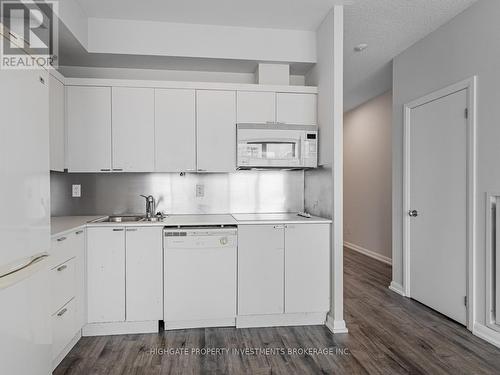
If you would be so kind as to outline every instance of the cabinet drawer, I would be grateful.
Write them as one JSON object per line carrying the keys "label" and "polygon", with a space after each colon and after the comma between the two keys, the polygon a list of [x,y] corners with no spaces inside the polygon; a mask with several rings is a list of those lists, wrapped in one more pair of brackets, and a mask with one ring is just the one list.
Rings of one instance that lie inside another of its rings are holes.
{"label": "cabinet drawer", "polygon": [[75,278],[75,257],[66,262],[53,268],[50,273],[52,300],[51,311],[53,312],[58,310],[75,296],[76,291]]}
{"label": "cabinet drawer", "polygon": [[53,335],[52,350],[52,359],[54,360],[70,342],[75,335],[77,331],[75,320],[75,304],[73,299],[56,312],[52,317],[52,331]]}
{"label": "cabinet drawer", "polygon": [[76,256],[82,256],[83,254],[79,253],[80,247],[81,239],[84,235],[84,229],[81,229],[62,235],[52,238],[50,253],[50,264],[52,268]]}

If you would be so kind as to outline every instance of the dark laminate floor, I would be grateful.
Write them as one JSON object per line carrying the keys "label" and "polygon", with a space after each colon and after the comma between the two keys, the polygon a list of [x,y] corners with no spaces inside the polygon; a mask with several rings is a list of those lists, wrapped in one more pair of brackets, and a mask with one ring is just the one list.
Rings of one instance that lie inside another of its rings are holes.
{"label": "dark laminate floor", "polygon": [[[57,368],[54,374],[267,374],[430,374],[500,374],[500,350],[475,337],[463,327],[451,321],[416,302],[403,298],[388,290],[391,272],[390,267],[359,254],[345,250],[345,311],[349,334],[333,335],[324,326],[305,327],[249,329],[219,328],[174,331],[145,335],[131,335],[83,338]],[[244,355],[232,352],[213,355],[150,354],[151,349],[183,348],[189,350],[206,347],[217,348],[278,348],[277,354]],[[295,355],[280,352],[290,348],[334,348],[334,354]]]}

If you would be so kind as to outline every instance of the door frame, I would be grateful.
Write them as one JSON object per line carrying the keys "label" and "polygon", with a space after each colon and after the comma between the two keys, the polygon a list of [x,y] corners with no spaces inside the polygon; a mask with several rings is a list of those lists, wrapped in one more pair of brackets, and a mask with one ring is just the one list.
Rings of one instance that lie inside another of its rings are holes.
{"label": "door frame", "polygon": [[475,320],[475,310],[474,289],[476,244],[475,246],[476,228],[476,137],[477,113],[477,75],[467,79],[433,92],[404,105],[403,154],[403,288],[405,296],[411,297],[410,270],[410,218],[408,214],[410,207],[410,168],[411,164],[410,151],[410,142],[411,110],[436,100],[467,89],[467,106],[468,110],[467,129],[467,242],[466,268],[467,329],[471,331]]}

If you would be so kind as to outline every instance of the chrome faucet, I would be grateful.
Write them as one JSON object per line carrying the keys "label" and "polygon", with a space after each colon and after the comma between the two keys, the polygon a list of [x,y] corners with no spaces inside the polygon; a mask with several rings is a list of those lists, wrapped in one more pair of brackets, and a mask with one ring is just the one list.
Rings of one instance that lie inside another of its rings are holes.
{"label": "chrome faucet", "polygon": [[150,220],[151,219],[152,219],[155,214],[155,198],[151,195],[147,196],[143,195],[139,195],[142,197],[146,199],[146,219]]}

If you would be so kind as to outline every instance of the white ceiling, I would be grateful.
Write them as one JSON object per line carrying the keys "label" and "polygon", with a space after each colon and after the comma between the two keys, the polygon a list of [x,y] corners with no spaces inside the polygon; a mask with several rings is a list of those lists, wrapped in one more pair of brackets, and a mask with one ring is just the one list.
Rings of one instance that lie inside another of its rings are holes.
{"label": "white ceiling", "polygon": [[[344,67],[344,100],[346,109],[350,109],[392,88],[392,67],[391,60],[410,46],[448,21],[478,0],[352,0],[345,6]],[[354,47],[361,42],[369,44],[369,48],[360,53],[354,53]]]}
{"label": "white ceiling", "polygon": [[343,0],[146,0],[77,0],[88,17],[171,22],[201,24],[252,27],[286,29],[315,30],[328,11],[335,4],[343,3]]}
{"label": "white ceiling", "polygon": [[[240,26],[285,29],[315,30],[331,7],[336,4],[345,4],[344,74],[345,108],[349,109],[391,88],[392,84],[392,59],[407,48],[457,15],[477,0],[251,0],[104,0],[78,0],[84,12],[90,17],[144,20],[187,23]],[[240,71],[253,68],[255,64],[245,64],[237,61],[229,62],[224,66],[231,71]],[[360,53],[355,53],[352,48],[361,42],[368,43],[368,49]],[[94,66],[100,66],[95,56],[88,61]],[[162,62],[155,64],[155,68],[161,66]],[[212,64],[206,70],[216,68]],[[127,65],[127,61],[122,59],[122,64]],[[204,68],[200,63],[195,68]],[[99,60],[110,62],[109,58]]]}

